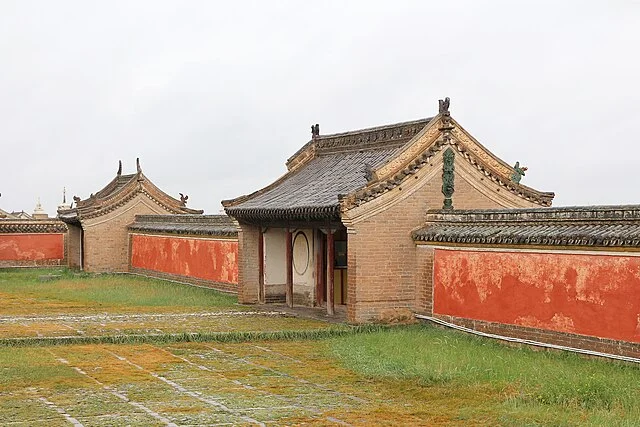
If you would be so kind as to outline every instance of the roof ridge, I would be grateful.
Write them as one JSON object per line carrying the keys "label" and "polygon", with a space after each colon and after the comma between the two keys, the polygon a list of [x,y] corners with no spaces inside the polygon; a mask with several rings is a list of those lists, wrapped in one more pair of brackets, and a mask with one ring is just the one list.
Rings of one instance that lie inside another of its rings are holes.
{"label": "roof ridge", "polygon": [[300,148],[291,156],[287,159],[286,164],[289,170],[296,167],[315,157],[316,153],[370,150],[389,147],[390,144],[398,147],[412,138],[436,116],[413,120],[331,134],[315,136]]}
{"label": "roof ridge", "polygon": [[429,122],[434,117],[432,117],[413,120],[383,125],[382,125],[354,130],[329,134],[322,134],[317,137],[316,140],[322,140],[320,139],[339,137],[346,136],[355,135],[363,133],[373,132],[392,128],[397,127],[418,124],[424,122],[425,124]]}
{"label": "roof ridge", "polygon": [[427,212],[427,222],[445,222],[451,225],[472,223],[523,222],[568,222],[591,221],[640,221],[640,205],[602,205],[600,206],[572,206],[554,207],[503,209],[480,209],[444,211],[438,210]]}
{"label": "roof ridge", "polygon": [[548,208],[504,209],[452,211],[428,211],[425,224],[412,232],[412,237],[415,242],[436,245],[469,245],[486,247],[486,245],[521,245],[533,247],[548,246],[596,248],[622,247],[640,248],[640,205],[596,206]]}

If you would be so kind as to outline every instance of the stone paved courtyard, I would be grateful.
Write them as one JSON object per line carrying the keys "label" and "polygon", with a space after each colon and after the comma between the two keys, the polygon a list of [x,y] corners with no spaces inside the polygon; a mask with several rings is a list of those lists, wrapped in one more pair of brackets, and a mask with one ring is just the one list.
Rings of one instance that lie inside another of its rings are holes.
{"label": "stone paved courtyard", "polygon": [[361,411],[372,403],[370,391],[350,382],[352,376],[328,364],[326,360],[312,356],[315,345],[311,343],[261,342],[236,344],[206,343],[183,343],[163,345],[96,345],[1,349],[16,353],[18,363],[3,369],[11,375],[23,369],[50,373],[25,384],[16,377],[5,383],[0,396],[0,417],[9,425],[158,425],[274,425],[306,423],[348,425],[345,415],[352,411]]}

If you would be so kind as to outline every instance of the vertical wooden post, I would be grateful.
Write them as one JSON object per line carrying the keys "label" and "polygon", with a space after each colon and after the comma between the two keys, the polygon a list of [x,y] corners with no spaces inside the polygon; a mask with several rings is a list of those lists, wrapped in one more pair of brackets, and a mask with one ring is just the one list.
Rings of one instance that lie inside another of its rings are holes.
{"label": "vertical wooden post", "polygon": [[264,271],[264,235],[262,225],[259,229],[258,244],[258,255],[259,277],[259,303],[264,304],[266,300],[265,292]]}
{"label": "vertical wooden post", "polygon": [[291,230],[287,227],[286,234],[286,287],[286,302],[289,307],[293,307],[293,265],[292,242],[292,234]]}
{"label": "vertical wooden post", "polygon": [[327,283],[327,303],[326,301],[327,313],[329,315],[334,315],[334,241],[333,230],[329,229],[327,235],[327,274],[328,278]]}
{"label": "vertical wooden post", "polygon": [[324,249],[323,242],[323,235],[320,230],[316,230],[316,243],[315,247],[316,263],[316,293],[315,291],[316,300],[315,302],[316,306],[321,306],[324,299],[323,285],[325,276],[325,272],[323,266]]}

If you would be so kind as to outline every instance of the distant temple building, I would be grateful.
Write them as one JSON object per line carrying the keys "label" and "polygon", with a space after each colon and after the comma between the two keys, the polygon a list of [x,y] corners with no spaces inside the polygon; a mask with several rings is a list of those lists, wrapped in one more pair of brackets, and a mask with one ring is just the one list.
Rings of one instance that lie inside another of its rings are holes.
{"label": "distant temple building", "polygon": [[159,189],[144,175],[137,158],[137,172],[133,174],[123,175],[120,161],[116,177],[102,189],[83,200],[74,196],[75,207],[58,210],[58,217],[69,226],[68,245],[68,257],[70,266],[94,272],[117,271],[128,271],[130,255],[127,227],[134,222],[136,215],[149,214],[203,214],[202,210],[190,209],[186,207],[187,196],[181,196],[181,200],[175,199]]}
{"label": "distant temple building", "polygon": [[346,304],[349,321],[361,322],[408,311],[414,306],[416,281],[425,266],[417,257],[412,231],[424,224],[429,210],[549,207],[555,194],[535,190],[519,183],[526,167],[512,167],[492,154],[450,116],[448,98],[440,103],[439,114],[431,118],[330,135],[321,135],[317,124],[312,127],[312,139],[287,161],[288,172],[275,182],[251,194],[222,202],[226,212],[239,222],[239,301],[245,303],[286,301],[290,304],[325,306],[328,313],[333,314],[335,304]]}
{"label": "distant temple building", "polygon": [[62,203],[57,207],[57,211],[65,211],[71,209],[71,203],[68,203],[66,199],[66,187],[63,187],[63,196]]}
{"label": "distant temple building", "polygon": [[44,219],[49,219],[49,217],[42,207],[39,197],[38,200],[33,212],[31,216],[32,218],[37,220]]}
{"label": "distant temple building", "polygon": [[15,218],[12,213],[10,213],[4,210],[0,209],[0,219],[10,219]]}
{"label": "distant temple building", "polygon": [[34,219],[32,215],[29,214],[24,211],[14,211],[10,214],[13,218],[20,219]]}

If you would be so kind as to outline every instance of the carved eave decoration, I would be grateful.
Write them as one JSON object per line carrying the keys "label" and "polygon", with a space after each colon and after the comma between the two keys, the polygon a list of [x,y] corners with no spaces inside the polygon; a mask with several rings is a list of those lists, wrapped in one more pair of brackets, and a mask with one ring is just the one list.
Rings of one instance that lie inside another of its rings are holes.
{"label": "carved eave decoration", "polygon": [[444,116],[440,113],[420,132],[398,151],[398,153],[392,160],[372,171],[371,176],[375,178],[363,188],[343,197],[341,201],[341,211],[343,212],[366,203],[399,186],[409,177],[416,174],[447,146],[453,147],[458,154],[496,184],[521,198],[544,207],[550,207],[555,194],[551,192],[541,192],[521,184],[514,183],[510,178],[515,170],[490,152],[469,134],[452,117],[446,117],[446,124],[443,120]]}

